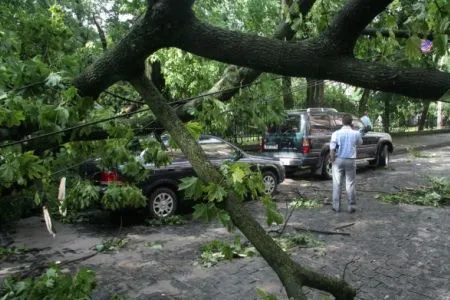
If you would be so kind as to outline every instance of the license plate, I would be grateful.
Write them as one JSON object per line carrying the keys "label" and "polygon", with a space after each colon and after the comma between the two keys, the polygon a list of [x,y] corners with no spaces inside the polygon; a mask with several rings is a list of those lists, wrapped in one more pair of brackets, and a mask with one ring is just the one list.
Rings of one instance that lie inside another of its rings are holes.
{"label": "license plate", "polygon": [[290,160],[288,159],[282,159],[281,157],[280,162],[282,165],[290,165]]}
{"label": "license plate", "polygon": [[264,149],[272,150],[276,150],[278,149],[278,145],[264,145]]}

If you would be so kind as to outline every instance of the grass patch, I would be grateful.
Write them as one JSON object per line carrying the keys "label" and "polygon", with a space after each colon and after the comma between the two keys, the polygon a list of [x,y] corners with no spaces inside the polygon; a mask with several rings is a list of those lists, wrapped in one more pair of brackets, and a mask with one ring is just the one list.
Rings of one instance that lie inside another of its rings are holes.
{"label": "grass patch", "polygon": [[395,193],[383,195],[378,195],[374,197],[379,200],[386,202],[397,204],[401,203],[425,206],[432,206],[437,207],[441,206],[450,205],[450,180],[446,178],[442,177],[440,178],[431,178],[429,185],[421,187],[415,189],[407,188]]}
{"label": "grass patch", "polygon": [[409,154],[416,158],[429,158],[434,156],[428,153],[423,152],[413,148],[407,148],[407,150],[408,154]]}

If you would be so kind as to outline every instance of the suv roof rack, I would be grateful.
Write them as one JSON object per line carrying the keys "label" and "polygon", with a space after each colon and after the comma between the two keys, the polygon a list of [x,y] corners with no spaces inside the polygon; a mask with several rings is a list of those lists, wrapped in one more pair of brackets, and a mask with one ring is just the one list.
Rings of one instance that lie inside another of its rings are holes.
{"label": "suv roof rack", "polygon": [[339,112],[334,108],[308,108],[307,111],[310,112]]}
{"label": "suv roof rack", "polygon": [[339,111],[334,108],[309,108],[305,109],[294,109],[288,110],[285,112],[289,113],[304,112],[312,113],[310,112],[337,112]]}

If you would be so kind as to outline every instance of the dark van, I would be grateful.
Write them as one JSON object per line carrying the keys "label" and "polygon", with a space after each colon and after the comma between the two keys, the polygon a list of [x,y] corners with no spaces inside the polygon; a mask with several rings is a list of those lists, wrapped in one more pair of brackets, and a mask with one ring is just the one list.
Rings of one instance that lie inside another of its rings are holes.
{"label": "dark van", "polygon": [[[269,127],[261,141],[260,149],[264,154],[278,158],[285,167],[287,174],[291,174],[300,169],[307,168],[311,169],[311,171],[328,179],[332,177],[332,165],[329,158],[329,144],[332,133],[342,127],[342,117],[344,113],[340,112],[333,108],[312,108],[308,109],[303,109],[286,111],[286,118],[284,124]],[[363,124],[357,117],[353,116],[353,127],[361,132],[363,136],[363,144],[357,148],[358,159],[367,160],[372,164],[376,165],[385,166],[389,165],[389,156],[393,150],[392,139],[390,135],[386,133],[374,132],[368,131]]]}

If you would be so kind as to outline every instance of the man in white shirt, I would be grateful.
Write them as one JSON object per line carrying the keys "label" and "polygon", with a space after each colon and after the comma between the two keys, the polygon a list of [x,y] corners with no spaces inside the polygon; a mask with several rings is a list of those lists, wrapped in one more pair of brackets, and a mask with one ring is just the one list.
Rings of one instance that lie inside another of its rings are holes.
{"label": "man in white shirt", "polygon": [[360,120],[361,120],[361,121],[364,125],[366,127],[366,131],[371,131],[372,129],[372,123],[368,115],[368,112],[366,111],[363,116],[362,116]]}
{"label": "man in white shirt", "polygon": [[356,146],[361,145],[363,141],[360,133],[352,128],[352,119],[351,115],[345,114],[342,118],[343,127],[332,134],[330,145],[330,158],[333,163],[333,180],[332,209],[337,212],[340,212],[341,185],[342,180],[345,174],[346,182],[346,189],[348,200],[348,204],[347,209],[349,213],[355,212],[356,196],[355,182],[356,176]]}

